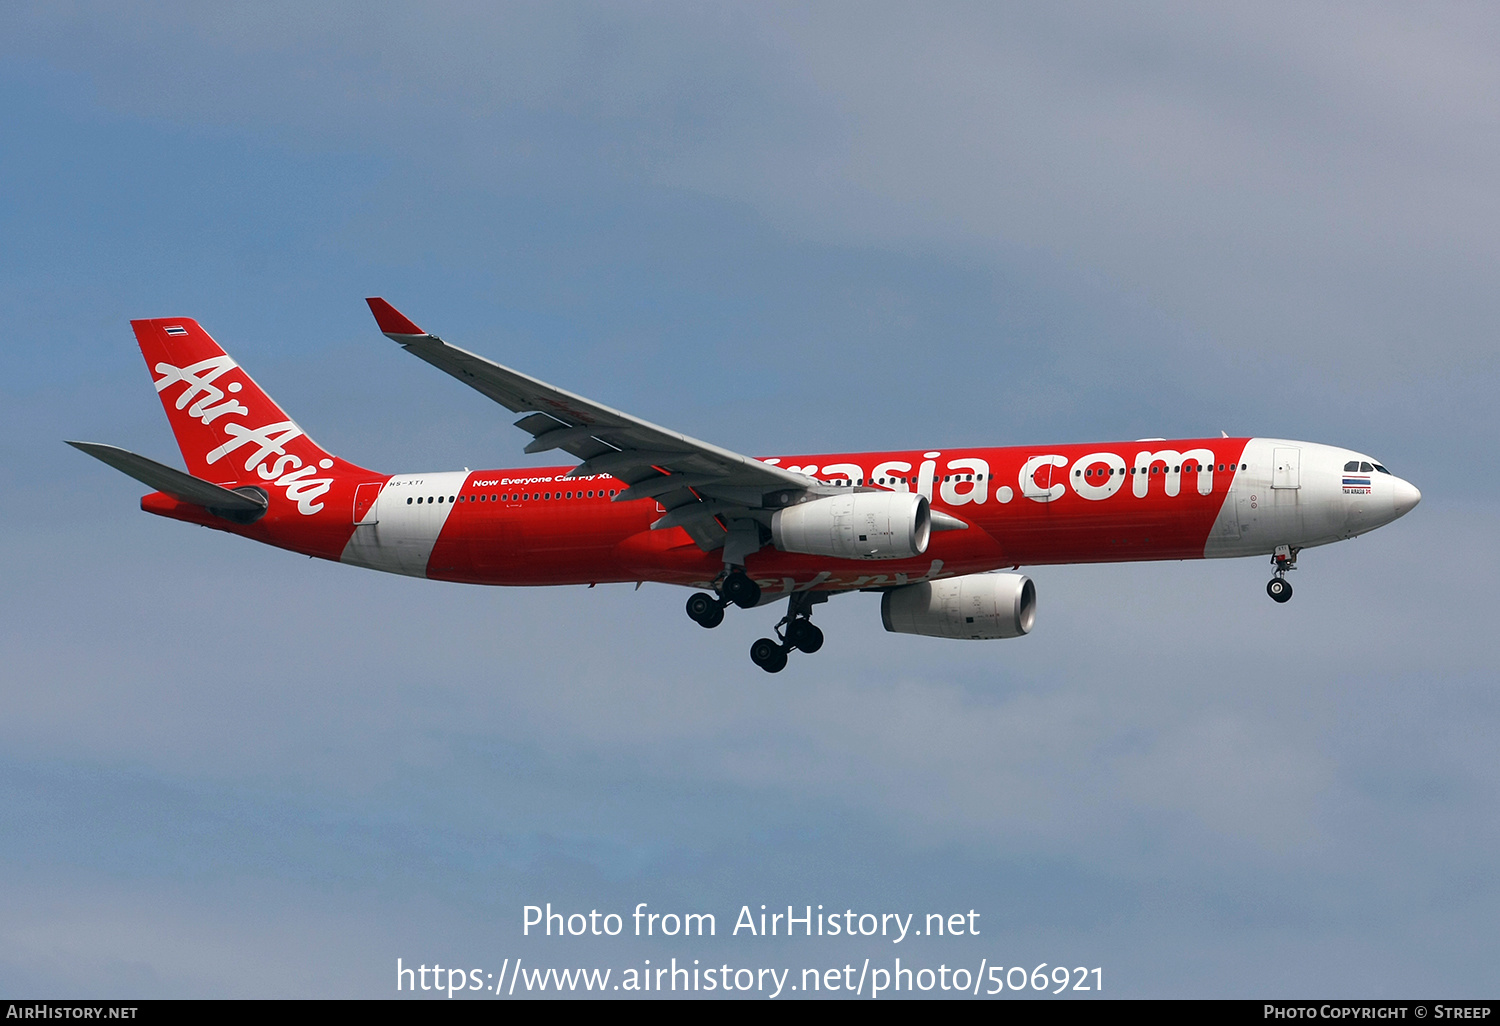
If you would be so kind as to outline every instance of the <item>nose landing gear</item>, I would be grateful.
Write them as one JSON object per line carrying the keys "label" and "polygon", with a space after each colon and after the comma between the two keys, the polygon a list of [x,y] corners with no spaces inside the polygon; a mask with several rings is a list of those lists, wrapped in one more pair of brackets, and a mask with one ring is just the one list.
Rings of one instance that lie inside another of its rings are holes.
{"label": "nose landing gear", "polygon": [[1269,596],[1278,603],[1285,603],[1292,597],[1293,591],[1291,584],[1284,578],[1288,572],[1296,569],[1296,559],[1299,549],[1284,545],[1277,547],[1272,556],[1272,562],[1275,567],[1275,576],[1268,582],[1266,589]]}
{"label": "nose landing gear", "polygon": [[810,654],[819,650],[825,641],[823,632],[811,622],[811,606],[827,600],[827,596],[819,593],[801,592],[788,597],[788,614],[775,626],[776,639],[760,638],[751,647],[751,659],[754,664],[771,673],[780,672],[786,666],[789,653],[795,649]]}

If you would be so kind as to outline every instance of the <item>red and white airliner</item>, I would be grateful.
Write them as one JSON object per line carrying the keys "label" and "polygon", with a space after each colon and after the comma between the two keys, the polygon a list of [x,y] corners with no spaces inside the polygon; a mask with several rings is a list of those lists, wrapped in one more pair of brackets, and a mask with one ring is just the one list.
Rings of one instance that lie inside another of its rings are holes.
{"label": "red and white airliner", "polygon": [[1287,577],[1301,549],[1350,538],[1393,521],[1417,505],[1421,493],[1368,455],[1328,445],[1268,438],[1211,438],[786,456],[756,459],[661,428],[497,364],[426,333],[381,298],[367,300],[381,331],[409,352],[520,414],[529,454],[559,449],[573,458],[567,466],[386,475],[352,465],[317,446],[194,320],[174,317],[131,322],[188,468],[186,473],[110,445],[69,443],[157,490],[141,498],[142,509],[317,557],[399,574],[473,584],[524,586],[654,581],[699,589],[687,601],[687,614],[703,627],[716,627],[730,604],[746,608],[786,598],[786,614],[769,637],[753,643],[750,658],[769,673],[783,669],[791,651],[816,652],[824,642],[811,608],[837,592],[880,591],[886,630],[954,639],[1010,639],[1030,632],[1036,609],[1035,585],[1023,574],[994,571],[1027,565],[1270,555],[1275,569],[1266,591],[1279,603],[1292,596]]}

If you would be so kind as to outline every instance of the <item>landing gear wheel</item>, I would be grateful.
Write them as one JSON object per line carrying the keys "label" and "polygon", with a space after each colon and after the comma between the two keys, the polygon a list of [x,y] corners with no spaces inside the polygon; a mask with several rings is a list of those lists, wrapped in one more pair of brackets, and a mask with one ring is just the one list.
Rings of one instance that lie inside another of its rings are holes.
{"label": "landing gear wheel", "polygon": [[772,673],[780,672],[787,665],[787,652],[782,646],[772,639],[768,638],[761,638],[752,644],[750,654],[752,662],[767,672]]}
{"label": "landing gear wheel", "polygon": [[1289,582],[1282,578],[1273,578],[1267,585],[1266,589],[1269,596],[1278,603],[1286,603],[1292,596],[1292,587]]}
{"label": "landing gear wheel", "polygon": [[689,597],[686,604],[686,610],[689,617],[704,628],[713,628],[722,623],[724,616],[723,605],[712,596],[698,591]]}
{"label": "landing gear wheel", "polygon": [[799,619],[791,621],[787,628],[787,640],[789,644],[805,653],[811,654],[817,652],[822,646],[824,642],[823,632],[815,625],[806,619]]}
{"label": "landing gear wheel", "polygon": [[742,608],[752,608],[759,602],[761,591],[758,585],[742,571],[736,569],[723,580],[720,591],[726,599]]}

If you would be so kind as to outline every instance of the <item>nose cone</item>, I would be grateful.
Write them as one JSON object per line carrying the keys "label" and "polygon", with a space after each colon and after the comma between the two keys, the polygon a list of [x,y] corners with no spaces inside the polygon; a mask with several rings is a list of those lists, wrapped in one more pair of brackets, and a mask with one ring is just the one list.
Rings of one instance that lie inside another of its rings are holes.
{"label": "nose cone", "polygon": [[1415,507],[1421,501],[1421,493],[1416,487],[1403,479],[1398,478],[1394,482],[1393,510],[1395,517],[1401,517]]}

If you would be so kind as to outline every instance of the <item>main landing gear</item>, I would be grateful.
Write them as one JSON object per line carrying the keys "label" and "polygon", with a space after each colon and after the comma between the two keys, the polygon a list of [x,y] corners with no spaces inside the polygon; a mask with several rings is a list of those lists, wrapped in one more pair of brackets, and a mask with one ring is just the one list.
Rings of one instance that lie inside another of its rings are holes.
{"label": "main landing gear", "polygon": [[1292,597],[1293,591],[1291,584],[1285,577],[1286,573],[1296,569],[1296,559],[1299,549],[1283,545],[1277,547],[1272,556],[1272,562],[1275,567],[1275,576],[1268,582],[1266,589],[1269,596],[1278,603],[1285,603]]}
{"label": "main landing gear", "polygon": [[742,608],[752,608],[759,602],[761,593],[759,586],[745,574],[742,569],[735,568],[723,575],[715,583],[715,595],[697,592],[690,596],[686,604],[688,617],[707,629],[716,627],[723,621],[725,608],[732,603]]}
{"label": "main landing gear", "polygon": [[752,644],[750,654],[753,663],[769,673],[780,672],[787,664],[789,653],[795,649],[810,654],[819,650],[824,642],[823,632],[811,622],[811,607],[821,601],[826,601],[827,596],[810,592],[802,592],[791,595],[788,602],[788,613],[775,627],[777,639],[761,638]]}
{"label": "main landing gear", "polygon": [[[811,592],[798,592],[789,596],[787,613],[775,628],[776,638],[759,638],[751,647],[750,655],[753,663],[770,673],[780,672],[787,664],[789,653],[796,649],[809,654],[819,651],[825,641],[823,632],[811,622],[811,607],[828,599],[826,594]],[[686,612],[693,621],[706,628],[714,628],[723,622],[725,610],[731,603],[746,609],[757,605],[761,597],[761,589],[740,568],[733,568],[714,583],[715,593],[695,592],[686,601]]]}
{"label": "main landing gear", "polygon": [[706,628],[714,628],[724,620],[724,603],[718,598],[703,592],[695,592],[687,599],[686,612],[693,621]]}

